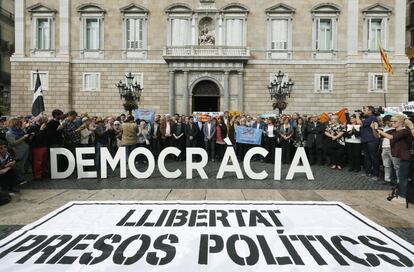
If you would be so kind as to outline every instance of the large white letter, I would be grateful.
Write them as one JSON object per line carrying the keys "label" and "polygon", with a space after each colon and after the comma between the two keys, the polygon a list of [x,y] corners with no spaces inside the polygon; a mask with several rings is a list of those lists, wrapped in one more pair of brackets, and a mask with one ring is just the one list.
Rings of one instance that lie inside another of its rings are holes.
{"label": "large white letter", "polygon": [[[285,180],[292,180],[295,173],[305,173],[307,177],[308,180],[314,180],[314,177],[309,163],[306,154],[305,149],[302,147],[298,147],[296,151],[295,155],[293,159],[287,175]],[[301,166],[298,165],[300,161],[301,160],[303,165]]]}
{"label": "large white letter", "polygon": [[251,160],[251,159],[254,155],[258,154],[264,157],[269,153],[267,150],[261,147],[254,147],[250,149],[249,149],[247,153],[245,154],[243,162],[243,165],[245,172],[249,178],[257,180],[261,180],[265,179],[268,175],[268,173],[264,170],[259,173],[255,173],[252,169],[250,164]]}
{"label": "large white letter", "polygon": [[101,154],[100,160],[101,170],[101,178],[107,178],[107,162],[113,171],[116,167],[120,163],[120,178],[126,178],[126,148],[124,147],[119,147],[116,154],[114,158],[112,158],[111,154],[107,148],[101,148],[100,154]]}
{"label": "large white letter", "polygon": [[165,178],[169,178],[172,179],[180,177],[180,175],[183,173],[178,169],[173,172],[168,171],[165,166],[164,164],[165,160],[165,157],[170,154],[172,154],[178,157],[181,152],[178,148],[172,147],[167,147],[160,152],[158,159],[158,168],[160,172]]}
{"label": "large white letter", "polygon": [[274,180],[281,180],[281,173],[282,155],[282,149],[280,148],[275,148],[274,163]]}
{"label": "large white letter", "polygon": [[[202,179],[208,179],[208,177],[204,169],[204,168],[207,164],[208,160],[208,156],[207,151],[201,148],[186,148],[186,179],[192,179],[192,170],[196,170]],[[193,157],[193,155],[200,155],[201,157],[201,161],[199,162],[194,162],[192,161]]]}
{"label": "large white letter", "polygon": [[96,171],[92,171],[88,172],[84,171],[84,166],[94,166],[94,159],[84,159],[83,156],[85,154],[95,154],[95,148],[93,147],[85,147],[81,148],[76,148],[76,162],[78,177],[78,179],[87,178],[95,178],[97,177],[97,173]]}
{"label": "large white letter", "polygon": [[[145,179],[151,176],[155,168],[155,160],[151,152],[151,151],[146,148],[142,147],[137,147],[139,148],[136,148],[130,153],[128,161],[129,169],[133,176],[139,179]],[[148,161],[148,167],[146,171],[144,172],[140,172],[136,169],[135,164],[135,157],[140,154],[141,154],[147,157]]]}
{"label": "large white letter", "polygon": [[[236,155],[233,147],[227,147],[226,151],[225,153],[216,178],[219,179],[223,178],[224,172],[235,172],[237,176],[238,179],[242,179],[244,178]],[[233,165],[228,165],[229,160],[231,160],[232,164]]]}
{"label": "large white letter", "polygon": [[[70,176],[73,172],[75,168],[75,158],[71,152],[68,149],[64,148],[50,148],[51,171],[51,179],[64,179]],[[57,155],[61,155],[65,156],[68,160],[68,168],[63,172],[58,172],[57,161]]]}

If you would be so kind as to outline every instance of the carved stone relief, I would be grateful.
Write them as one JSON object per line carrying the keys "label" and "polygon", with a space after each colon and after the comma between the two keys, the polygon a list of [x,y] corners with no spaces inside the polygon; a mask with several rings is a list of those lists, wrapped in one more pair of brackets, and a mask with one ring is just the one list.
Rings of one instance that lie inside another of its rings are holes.
{"label": "carved stone relief", "polygon": [[199,25],[199,35],[198,39],[199,41],[199,45],[204,46],[214,46],[215,44],[215,24],[213,19],[209,17],[205,17],[200,20]]}
{"label": "carved stone relief", "polygon": [[209,77],[214,79],[218,81],[221,85],[222,87],[224,84],[224,77],[223,73],[219,73],[203,72],[190,72],[189,75],[188,87],[191,87],[194,82],[199,79],[205,77]]}

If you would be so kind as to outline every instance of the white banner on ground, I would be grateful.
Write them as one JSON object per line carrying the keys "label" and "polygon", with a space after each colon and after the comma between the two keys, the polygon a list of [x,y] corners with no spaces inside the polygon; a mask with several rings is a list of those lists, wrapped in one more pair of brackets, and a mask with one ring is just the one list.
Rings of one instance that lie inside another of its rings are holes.
{"label": "white banner on ground", "polygon": [[413,271],[414,246],[371,221],[342,203],[331,202],[127,202],[72,202],[0,241],[0,271],[83,271],[213,271],[343,271]]}

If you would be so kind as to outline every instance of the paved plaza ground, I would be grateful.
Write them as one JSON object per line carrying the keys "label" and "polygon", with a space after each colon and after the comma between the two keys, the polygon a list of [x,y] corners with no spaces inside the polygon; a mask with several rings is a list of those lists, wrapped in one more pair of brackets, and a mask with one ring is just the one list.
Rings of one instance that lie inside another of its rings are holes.
{"label": "paved plaza ground", "polygon": [[[375,222],[385,227],[414,244],[414,204],[407,209],[404,203],[395,201],[388,202],[386,198],[390,191],[390,186],[364,176],[362,172],[356,173],[345,170],[333,170],[326,166],[313,166],[312,169],[315,177],[314,181],[308,181],[304,174],[299,174],[291,181],[284,180],[290,165],[282,165],[282,181],[273,181],[273,165],[256,162],[251,164],[255,171],[266,170],[269,174],[268,178],[261,181],[248,179],[238,180],[234,174],[225,174],[224,178],[219,180],[215,179],[220,163],[209,163],[205,169],[209,179],[204,181],[198,177],[188,180],[184,178],[172,179],[164,179],[157,170],[148,180],[138,180],[131,176],[121,180],[118,172],[109,174],[108,179],[87,179],[77,180],[76,176],[63,180],[32,181],[24,185],[21,191],[14,196],[12,202],[0,207],[0,239],[25,225],[31,223],[70,201],[108,200],[228,200],[263,201],[267,200],[282,201],[341,201],[364,215]],[[172,171],[179,168],[185,176],[185,164],[181,162],[167,162],[166,167]]]}

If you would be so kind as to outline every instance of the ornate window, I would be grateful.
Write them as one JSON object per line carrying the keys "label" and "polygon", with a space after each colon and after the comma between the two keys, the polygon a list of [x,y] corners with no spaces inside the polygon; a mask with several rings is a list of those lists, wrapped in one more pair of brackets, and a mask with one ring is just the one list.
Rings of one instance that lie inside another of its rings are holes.
{"label": "ornate window", "polygon": [[295,9],[287,5],[283,4],[278,4],[267,9],[266,8],[267,22],[267,42],[268,58],[282,58],[286,59],[291,57],[292,45],[292,19]]}
{"label": "ornate window", "polygon": [[247,17],[249,10],[244,5],[238,4],[228,4],[221,9],[221,13],[223,14],[224,26],[224,32],[223,30],[224,36],[223,40],[225,46],[245,47],[247,43],[246,41],[247,35]]}
{"label": "ornate window", "polygon": [[120,9],[120,10],[123,15],[123,56],[127,58],[146,58],[147,40],[147,27],[148,11],[146,8],[133,4],[131,4]]}
{"label": "ornate window", "polygon": [[168,28],[167,45],[170,46],[186,46],[191,44],[192,40],[192,16],[193,10],[186,4],[173,4],[168,7],[165,11],[167,13],[168,17],[167,30]]}
{"label": "ornate window", "polygon": [[57,11],[41,4],[36,4],[28,8],[28,12],[31,14],[31,50],[32,56],[36,56],[49,57],[54,56],[55,46],[55,16]]}
{"label": "ornate window", "polygon": [[329,3],[324,3],[316,6],[311,10],[313,23],[312,34],[313,39],[312,44],[312,48],[315,53],[321,52],[322,53],[334,53],[337,49],[337,26],[338,18],[340,13],[340,9],[337,5]]}
{"label": "ornate window", "polygon": [[384,48],[388,48],[388,30],[387,32],[389,18],[392,12],[391,8],[382,4],[374,4],[362,10],[364,17],[364,30],[363,34],[364,44],[364,48],[366,52],[373,51],[379,51],[379,44]]}
{"label": "ornate window", "polygon": [[80,16],[80,49],[81,57],[88,58],[103,58],[104,42],[104,16],[106,11],[97,5],[93,4],[84,4],[77,8],[77,10]]}

